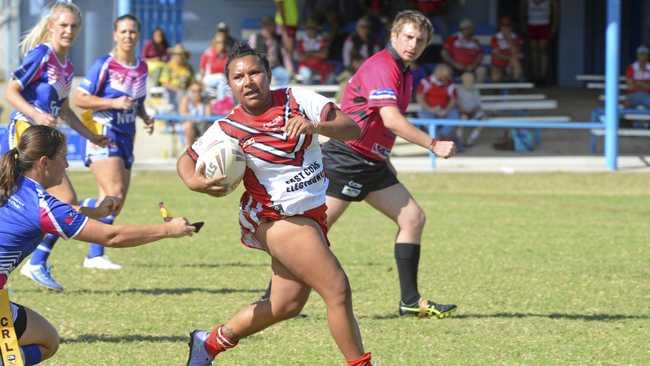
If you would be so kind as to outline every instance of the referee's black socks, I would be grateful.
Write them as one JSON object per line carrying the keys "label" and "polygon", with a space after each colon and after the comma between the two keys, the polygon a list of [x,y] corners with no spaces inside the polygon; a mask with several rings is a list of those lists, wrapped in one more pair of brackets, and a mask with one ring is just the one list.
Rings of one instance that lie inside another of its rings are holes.
{"label": "referee's black socks", "polygon": [[395,243],[395,256],[399,278],[402,304],[409,305],[419,302],[420,295],[417,289],[417,278],[420,255],[420,244],[404,243]]}

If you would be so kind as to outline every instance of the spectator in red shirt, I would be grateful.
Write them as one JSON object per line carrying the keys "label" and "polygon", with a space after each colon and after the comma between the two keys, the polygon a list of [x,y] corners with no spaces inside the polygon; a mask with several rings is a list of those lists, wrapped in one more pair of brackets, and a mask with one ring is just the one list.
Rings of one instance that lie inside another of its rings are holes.
{"label": "spectator in red shirt", "polygon": [[521,80],[523,73],[521,62],[522,55],[521,50],[523,45],[523,41],[517,34],[512,31],[512,23],[510,17],[502,17],[500,24],[500,31],[492,37],[491,42],[492,51],[491,56],[491,61],[492,65],[491,72],[491,79],[494,83],[502,81],[505,75],[509,75],[513,80]]}
{"label": "spectator in red shirt", "polygon": [[[459,119],[460,115],[456,107],[457,93],[452,79],[453,73],[452,69],[446,64],[438,64],[430,76],[421,80],[417,88],[416,95],[416,99],[420,107],[418,116],[422,118],[432,118]],[[439,131],[441,138],[445,138],[454,137],[455,126],[442,126]]]}
{"label": "spectator in red shirt", "polygon": [[153,83],[156,87],[160,85],[160,76],[164,67],[170,58],[168,51],[169,45],[163,29],[157,26],[152,33],[151,39],[146,41],[142,49],[142,58],[144,58],[147,63],[149,76],[149,81]]}
{"label": "spectator in red shirt", "polygon": [[163,29],[157,26],[152,33],[151,39],[146,41],[143,47],[142,52],[142,57],[147,61],[153,60],[166,62],[169,60],[169,56],[168,52],[169,44],[167,40]]}
{"label": "spectator in red shirt", "polygon": [[650,50],[645,46],[642,45],[637,48],[637,61],[627,67],[626,76],[629,94],[627,102],[628,106],[633,108],[638,107],[650,108],[650,71],[649,54]]}
{"label": "spectator in red shirt", "polygon": [[470,19],[465,19],[460,22],[460,31],[457,33],[448,37],[443,47],[442,53],[442,57],[444,61],[451,65],[455,73],[459,75],[465,72],[470,72],[474,73],[479,84],[485,80],[486,70],[481,64],[483,57],[483,53],[482,48],[478,40],[474,36],[474,26]]}
{"label": "spectator in red shirt", "polygon": [[227,61],[227,53],[226,49],[227,35],[223,32],[217,32],[213,38],[210,47],[206,49],[200,57],[199,70],[200,75],[199,80],[203,81],[206,87],[216,93],[216,98],[221,99],[227,94],[228,88],[225,76],[225,68]]}
{"label": "spectator in red shirt", "polygon": [[297,41],[297,50],[299,66],[298,73],[302,82],[310,85],[313,81],[313,74],[316,73],[320,75],[320,80],[322,84],[330,84],[334,83],[332,76],[333,66],[327,62],[329,45],[329,40],[327,36],[320,32],[320,26],[315,19],[311,18],[305,23],[305,30],[298,32],[296,37]]}

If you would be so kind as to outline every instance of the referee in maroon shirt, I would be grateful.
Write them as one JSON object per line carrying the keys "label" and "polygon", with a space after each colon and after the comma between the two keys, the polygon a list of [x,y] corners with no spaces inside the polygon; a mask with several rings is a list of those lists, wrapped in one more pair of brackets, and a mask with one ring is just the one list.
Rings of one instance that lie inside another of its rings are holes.
{"label": "referee in maroon shirt", "polygon": [[394,250],[400,280],[401,300],[399,304],[399,314],[443,318],[450,315],[456,309],[456,305],[439,304],[421,296],[417,287],[417,280],[422,234],[425,222],[424,212],[403,184],[397,179],[395,170],[388,159],[397,135],[427,149],[440,157],[447,158],[455,153],[454,143],[449,141],[437,141],[411,124],[404,115],[412,94],[413,82],[409,67],[421,54],[432,38],[432,24],[421,12],[408,10],[398,13],[391,28],[390,41],[387,47],[364,62],[348,83],[343,95],[341,109],[360,125],[362,132],[360,139],[343,142],[333,139],[324,144],[323,151],[326,174],[330,182],[327,192],[327,223],[330,228],[353,201],[365,201],[399,225]]}

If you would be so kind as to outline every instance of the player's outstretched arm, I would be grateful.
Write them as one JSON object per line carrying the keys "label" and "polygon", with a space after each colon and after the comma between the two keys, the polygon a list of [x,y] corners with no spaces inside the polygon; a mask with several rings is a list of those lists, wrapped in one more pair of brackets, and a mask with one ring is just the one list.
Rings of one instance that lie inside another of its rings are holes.
{"label": "player's outstretched arm", "polygon": [[178,217],[162,224],[136,225],[108,225],[96,220],[90,219],[81,231],[75,238],[80,241],[97,243],[107,247],[132,247],[137,246],[166,238],[180,237],[191,235],[195,231],[195,227],[190,225],[188,221],[184,218]]}
{"label": "player's outstretched arm", "polygon": [[396,135],[401,137],[408,141],[423,147],[431,151],[440,157],[447,158],[452,156],[455,152],[455,144],[451,141],[439,141],[431,137],[411,124],[402,114],[397,107],[391,106],[387,106],[380,109],[380,114],[385,126],[389,129]]}
{"label": "player's outstretched arm", "polygon": [[224,196],[227,192],[227,187],[221,184],[225,177],[206,178],[203,173],[203,169],[196,170],[196,163],[185,151],[178,160],[177,165],[177,173],[186,186],[193,191],[207,194],[216,197]]}

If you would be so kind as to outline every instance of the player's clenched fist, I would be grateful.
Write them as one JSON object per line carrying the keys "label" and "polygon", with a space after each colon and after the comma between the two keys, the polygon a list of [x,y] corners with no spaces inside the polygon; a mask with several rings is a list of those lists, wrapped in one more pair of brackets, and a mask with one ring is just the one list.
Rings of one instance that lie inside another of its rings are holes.
{"label": "player's clenched fist", "polygon": [[436,156],[443,158],[448,158],[455,155],[456,149],[454,141],[436,141],[432,143],[431,150]]}

